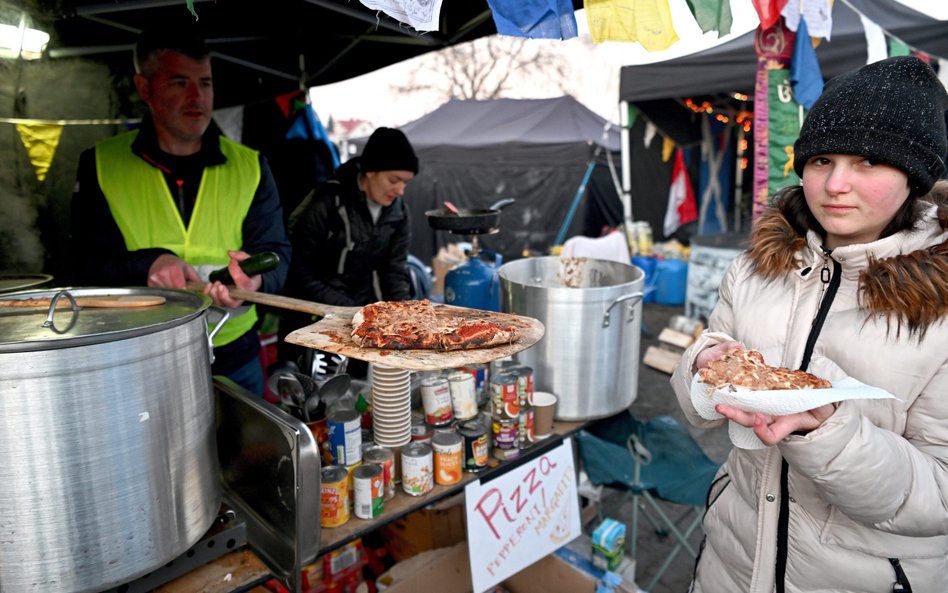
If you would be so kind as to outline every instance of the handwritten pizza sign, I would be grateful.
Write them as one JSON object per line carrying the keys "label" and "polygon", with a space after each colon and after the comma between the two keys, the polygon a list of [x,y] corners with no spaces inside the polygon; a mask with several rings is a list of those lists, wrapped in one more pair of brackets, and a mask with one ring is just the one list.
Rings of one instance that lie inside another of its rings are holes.
{"label": "handwritten pizza sign", "polygon": [[575,465],[571,439],[566,439],[560,446],[484,484],[474,481],[465,487],[465,497],[468,537],[473,590],[478,593],[486,590],[556,550],[581,534]]}

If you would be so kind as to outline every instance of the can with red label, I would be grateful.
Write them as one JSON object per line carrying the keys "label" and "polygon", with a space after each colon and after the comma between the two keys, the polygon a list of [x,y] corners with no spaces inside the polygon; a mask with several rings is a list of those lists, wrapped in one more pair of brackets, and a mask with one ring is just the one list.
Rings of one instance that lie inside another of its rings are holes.
{"label": "can with red label", "polygon": [[448,379],[440,375],[435,375],[424,378],[420,385],[421,396],[427,424],[433,427],[449,423],[454,419],[454,415]]}
{"label": "can with red label", "polygon": [[533,405],[534,382],[533,381],[533,368],[522,365],[508,369],[508,373],[515,375],[517,378],[517,384],[518,400],[521,407]]}
{"label": "can with red label", "polygon": [[363,464],[354,469],[352,473],[354,492],[354,513],[356,517],[363,519],[372,519],[380,516],[383,508],[383,471],[381,466],[373,464]]}
{"label": "can with red label", "polygon": [[346,523],[349,518],[348,471],[343,466],[324,466],[321,471],[320,494],[320,522],[322,527],[337,527]]}
{"label": "can with red label", "polygon": [[489,365],[485,363],[481,363],[479,364],[473,364],[457,369],[462,371],[467,372],[473,375],[475,379],[475,389],[478,393],[486,389],[489,383]]}
{"label": "can with red label", "polygon": [[389,500],[393,498],[395,494],[395,482],[394,453],[391,449],[378,445],[374,445],[363,451],[363,460],[365,464],[374,464],[378,465],[382,468],[384,491],[383,496],[384,500]]}
{"label": "can with red label", "polygon": [[488,464],[489,442],[487,431],[487,425],[479,417],[459,425],[458,434],[463,438],[463,452],[462,463],[464,471],[478,472],[486,468]]}
{"label": "can with red label", "polygon": [[519,417],[519,403],[517,385],[518,380],[516,376],[508,373],[505,373],[491,378],[491,397],[492,415],[495,420],[508,421],[516,421]]}
{"label": "can with red label", "polygon": [[521,408],[519,420],[518,437],[519,448],[524,449],[529,447],[536,442],[534,427],[534,412],[531,406],[526,408]]}
{"label": "can with red label", "polygon": [[461,370],[452,372],[448,375],[449,387],[454,415],[457,420],[462,421],[474,418],[478,414],[477,399],[477,394],[475,376],[468,372]]}

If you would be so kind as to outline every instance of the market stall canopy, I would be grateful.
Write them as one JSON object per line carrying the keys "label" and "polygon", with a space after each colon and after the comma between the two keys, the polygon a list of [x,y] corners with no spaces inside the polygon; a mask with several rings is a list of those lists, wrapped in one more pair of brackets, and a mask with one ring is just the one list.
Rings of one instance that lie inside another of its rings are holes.
{"label": "market stall canopy", "polygon": [[[655,63],[622,67],[620,73],[620,99],[637,105],[647,113],[662,108],[671,99],[688,97],[695,98],[721,94],[740,93],[753,96],[757,59],[754,42],[757,32],[753,31],[725,43],[692,55]],[[832,5],[833,25],[831,39],[822,41],[815,51],[825,80],[865,64],[867,60],[866,32],[859,13],[877,24],[891,37],[898,38],[913,48],[924,51],[933,56],[948,59],[948,22],[932,19],[892,0],[839,0]]]}
{"label": "market stall canopy", "polygon": [[[411,212],[411,252],[425,262],[447,243],[470,238],[432,229],[423,213],[443,207],[445,199],[462,208],[485,209],[502,198],[513,198],[517,201],[502,210],[499,234],[482,237],[482,246],[502,254],[505,260],[521,256],[524,250],[546,252],[565,221],[569,234],[598,234],[604,224],[602,210],[618,199],[609,168],[609,157],[617,167],[620,129],[583,105],[569,95],[543,99],[450,100],[428,114],[401,127],[415,148],[420,162],[420,172],[408,185],[405,196]],[[588,176],[573,216],[567,215],[587,172]],[[352,141],[361,148],[367,137]]]}
{"label": "market stall canopy", "polygon": [[[219,108],[248,103],[280,95],[301,88],[331,83],[353,77],[432,51],[497,32],[486,0],[469,0],[442,3],[439,31],[420,32],[358,2],[343,0],[281,0],[277,3],[254,0],[193,0],[194,11],[215,58],[215,105]],[[47,54],[52,58],[82,57],[108,63],[118,73],[131,72],[131,49],[138,33],[145,27],[160,26],[174,27],[195,19],[184,0],[36,0],[30,13],[34,23],[52,32]]]}

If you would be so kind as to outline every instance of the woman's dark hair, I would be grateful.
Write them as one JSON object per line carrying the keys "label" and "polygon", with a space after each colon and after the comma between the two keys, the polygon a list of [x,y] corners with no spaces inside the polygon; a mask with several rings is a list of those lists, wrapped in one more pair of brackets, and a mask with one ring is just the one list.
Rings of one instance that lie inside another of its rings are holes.
{"label": "woman's dark hair", "polygon": [[[797,233],[801,236],[805,236],[808,230],[813,230],[825,239],[826,233],[808,207],[801,184],[780,189],[774,196],[774,204],[781,212]],[[883,238],[905,230],[910,230],[914,229],[922,210],[917,199],[909,197],[902,205],[888,225],[883,230],[879,238]]]}

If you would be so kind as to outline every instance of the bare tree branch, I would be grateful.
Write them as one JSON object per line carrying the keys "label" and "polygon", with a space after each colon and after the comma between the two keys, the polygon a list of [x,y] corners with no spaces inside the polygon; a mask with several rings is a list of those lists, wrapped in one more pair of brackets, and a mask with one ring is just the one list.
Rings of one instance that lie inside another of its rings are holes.
{"label": "bare tree branch", "polygon": [[[526,78],[526,88],[548,87],[551,83],[561,92],[565,91],[569,73],[566,63],[545,44],[523,38],[492,36],[431,53],[419,59],[417,67],[410,73],[404,83],[393,85],[392,90],[400,94],[410,94],[424,91],[443,96],[445,101],[451,98],[466,99],[496,99],[510,92],[515,77],[522,83]],[[528,84],[534,78],[537,84]]]}

